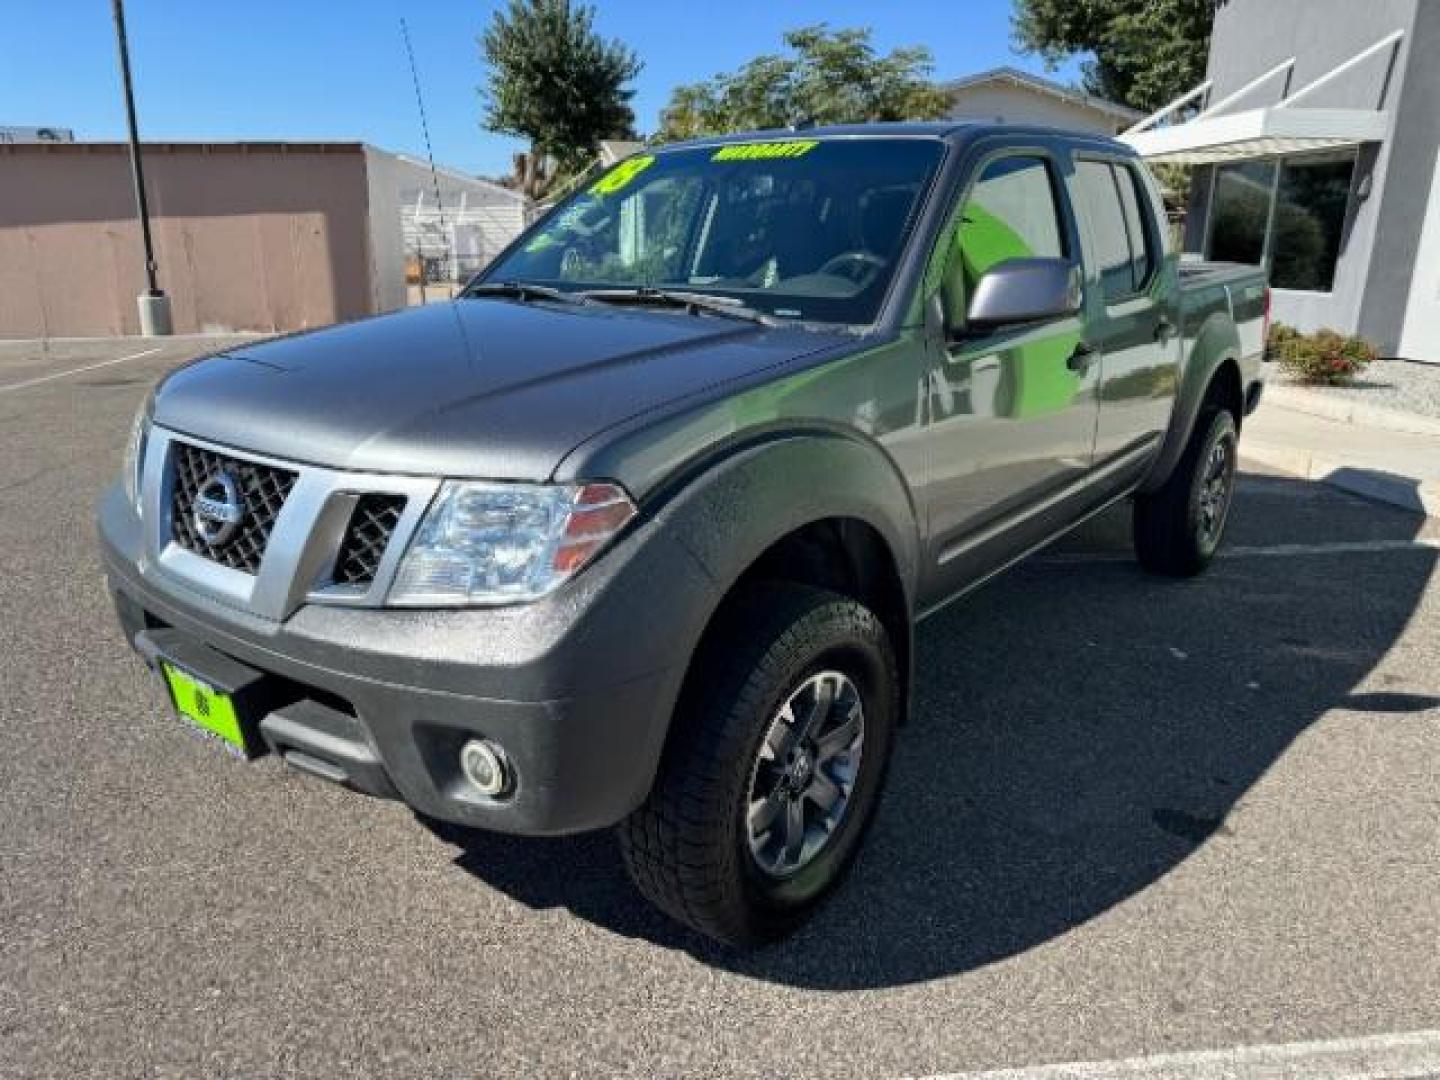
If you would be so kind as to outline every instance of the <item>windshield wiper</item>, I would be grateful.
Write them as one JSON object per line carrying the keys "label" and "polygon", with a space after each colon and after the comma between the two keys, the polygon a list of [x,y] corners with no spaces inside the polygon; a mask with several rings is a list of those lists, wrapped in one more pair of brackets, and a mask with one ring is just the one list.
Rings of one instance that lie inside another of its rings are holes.
{"label": "windshield wiper", "polygon": [[525,302],[536,300],[544,300],[575,304],[585,302],[574,294],[552,287],[530,283],[514,281],[484,282],[473,284],[462,292],[460,298],[490,297],[513,298]]}
{"label": "windshield wiper", "polygon": [[766,326],[779,326],[779,321],[739,301],[706,293],[641,286],[630,288],[613,288],[588,290],[579,294],[583,299],[614,304],[632,304],[640,306],[662,306],[682,309],[692,314],[708,313],[751,322]]}

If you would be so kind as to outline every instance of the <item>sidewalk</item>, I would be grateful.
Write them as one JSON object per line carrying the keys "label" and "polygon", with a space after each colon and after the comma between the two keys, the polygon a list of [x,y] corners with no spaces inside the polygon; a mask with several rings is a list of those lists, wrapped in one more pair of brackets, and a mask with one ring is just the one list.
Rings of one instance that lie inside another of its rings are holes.
{"label": "sidewalk", "polygon": [[1321,481],[1362,496],[1440,518],[1440,436],[1392,430],[1358,422],[1345,422],[1291,409],[1266,399],[1254,415],[1246,419],[1241,440],[1241,458],[1306,479]]}
{"label": "sidewalk", "polygon": [[1440,438],[1440,417],[1367,402],[1353,390],[1301,387],[1270,381],[1266,387],[1265,400],[1270,406],[1308,414],[1344,423]]}

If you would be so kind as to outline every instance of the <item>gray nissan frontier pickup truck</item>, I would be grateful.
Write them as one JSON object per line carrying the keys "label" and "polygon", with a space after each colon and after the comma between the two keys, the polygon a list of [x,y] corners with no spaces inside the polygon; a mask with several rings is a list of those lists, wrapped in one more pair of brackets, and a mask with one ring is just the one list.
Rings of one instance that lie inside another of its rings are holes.
{"label": "gray nissan frontier pickup truck", "polygon": [[426,820],[535,836],[616,827],[620,854],[641,893],[683,924],[738,947],[776,938],[796,926],[843,875],[876,811],[888,760],[913,696],[915,623],[1095,513],[1129,498],[1138,562],[1160,575],[1196,575],[1216,554],[1232,501],[1240,425],[1257,404],[1269,293],[1262,270],[1182,261],[1171,251],[1159,189],[1129,147],[1104,138],[988,123],[874,125],[751,133],[644,150],[575,191],[516,240],[452,301],[224,350],[166,376],[137,415],[119,479],[98,511],[103,561],[123,630],[186,721],[241,758],[272,752],[291,767],[369,794],[402,800]]}

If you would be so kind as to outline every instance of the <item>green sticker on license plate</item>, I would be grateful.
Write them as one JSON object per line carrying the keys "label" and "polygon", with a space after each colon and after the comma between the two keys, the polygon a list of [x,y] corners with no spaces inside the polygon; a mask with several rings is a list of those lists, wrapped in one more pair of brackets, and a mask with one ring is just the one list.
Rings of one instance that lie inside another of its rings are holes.
{"label": "green sticker on license plate", "polygon": [[204,731],[212,734],[242,753],[246,752],[247,746],[235,708],[229,696],[168,663],[162,662],[162,668],[175,705],[182,716]]}

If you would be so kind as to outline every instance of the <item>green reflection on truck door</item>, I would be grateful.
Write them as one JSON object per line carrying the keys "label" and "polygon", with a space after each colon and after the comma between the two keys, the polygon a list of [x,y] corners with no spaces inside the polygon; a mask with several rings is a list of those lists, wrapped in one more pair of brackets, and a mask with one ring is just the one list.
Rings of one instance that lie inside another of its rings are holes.
{"label": "green reflection on truck door", "polygon": [[[989,416],[1034,417],[1070,407],[1081,385],[1081,379],[1066,366],[1066,361],[1080,339],[1078,326],[1069,333],[1047,334],[1031,340],[1021,340],[1004,352],[997,380],[984,380],[977,389],[979,399],[990,393],[990,400],[971,400]],[[946,298],[947,311],[962,312],[983,273],[1010,259],[1035,257],[1034,249],[1002,219],[973,200],[964,209],[960,225],[953,236],[963,273],[946,275],[947,288],[959,286],[958,295]],[[994,381],[993,394],[988,383]]]}
{"label": "green reflection on truck door", "polygon": [[1000,264],[1015,259],[1071,256],[1058,212],[1046,219],[1046,197],[1058,190],[1041,159],[1019,154],[989,167],[957,215],[944,247],[944,269],[938,283],[947,329],[930,379],[929,492],[935,583],[942,592],[966,575],[986,569],[984,551],[940,560],[941,552],[967,551],[967,538],[983,536],[987,525],[1039,503],[1084,475],[1091,463],[1097,410],[1097,369],[1072,370],[1068,361],[1082,338],[1083,323],[1079,314],[1034,324],[1018,324],[985,331],[967,331],[964,314],[982,276]]}

